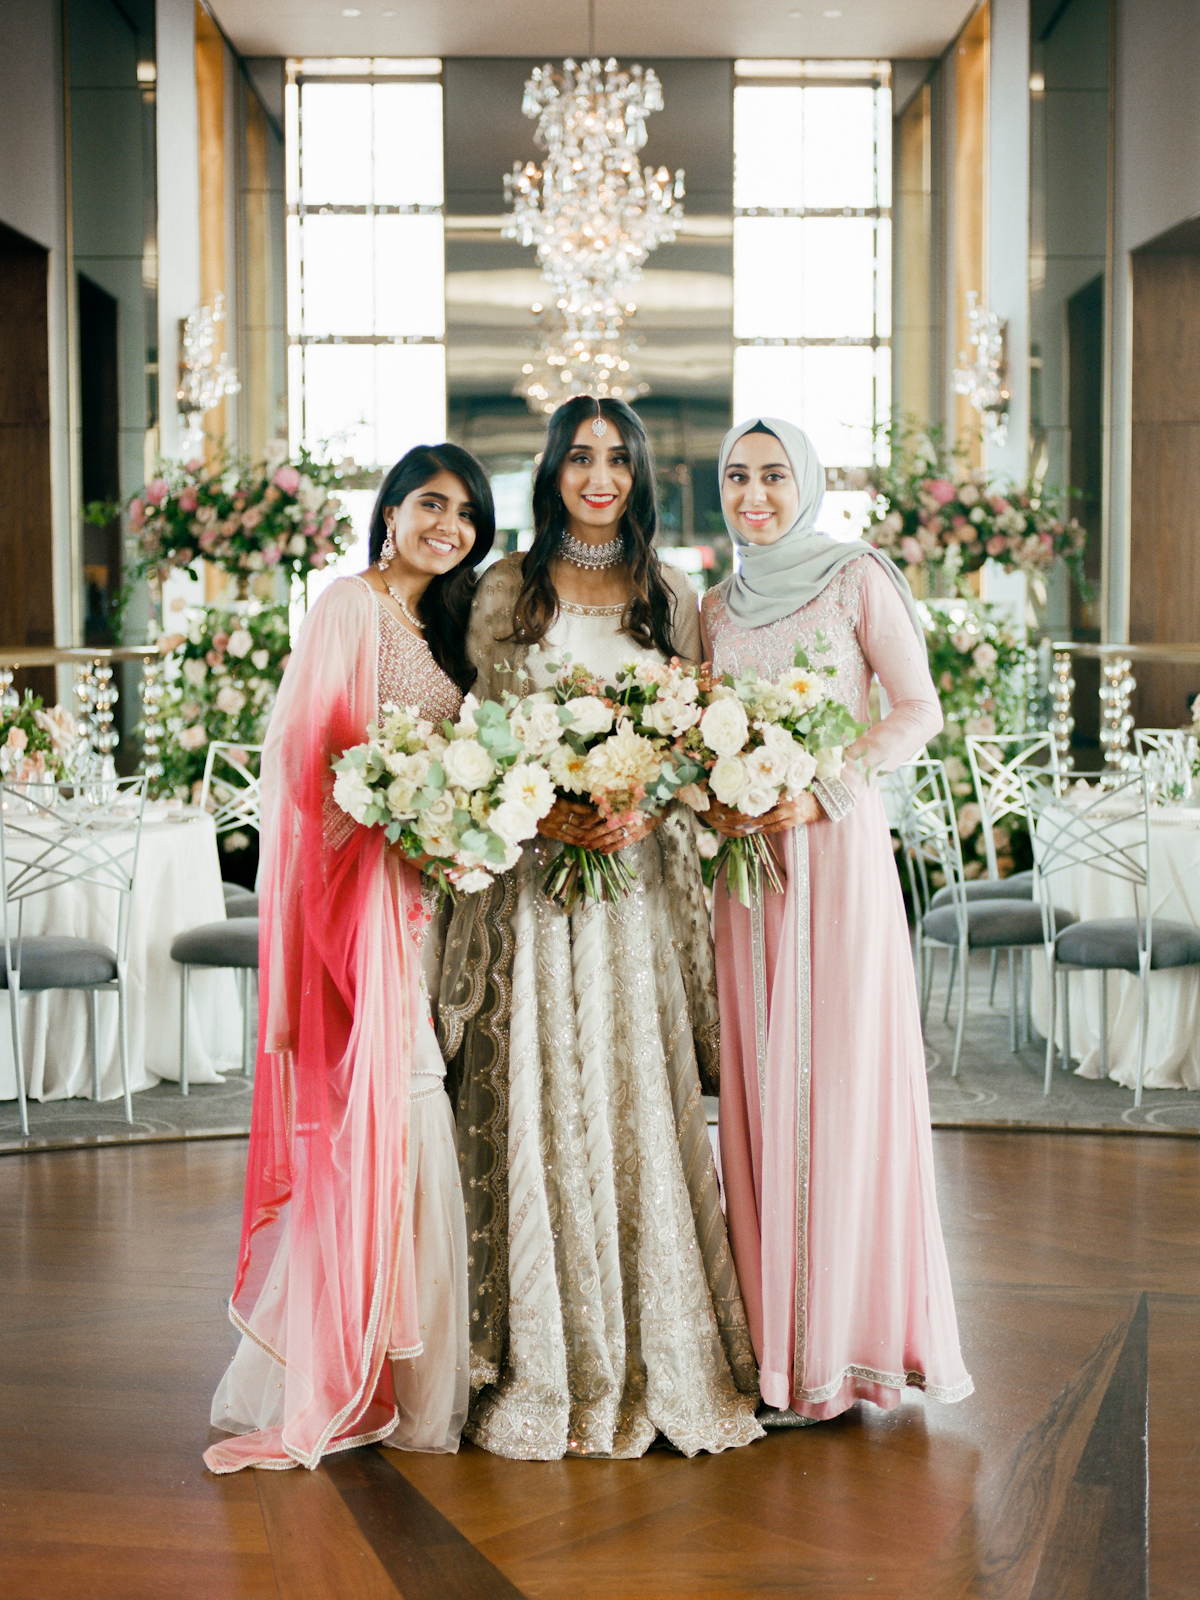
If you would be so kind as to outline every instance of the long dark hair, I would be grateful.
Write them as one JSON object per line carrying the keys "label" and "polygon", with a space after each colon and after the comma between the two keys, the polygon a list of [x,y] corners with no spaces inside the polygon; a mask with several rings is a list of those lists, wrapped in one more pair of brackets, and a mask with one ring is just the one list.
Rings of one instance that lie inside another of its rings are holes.
{"label": "long dark hair", "polygon": [[467,624],[476,582],[476,568],[492,548],[495,532],[494,506],[489,480],[479,460],[460,446],[447,442],[434,446],[422,445],[412,448],[386,475],[376,500],[370,521],[369,560],[378,561],[386,536],[385,508],[397,506],[444,470],[456,476],[464,486],[474,514],[475,538],[472,548],[455,568],[433,578],[417,603],[417,612],[428,644],[437,663],[464,692],[469,691],[478,675],[466,652]]}
{"label": "long dark hair", "polygon": [[653,543],[658,527],[657,491],[654,464],[642,422],[629,406],[617,399],[576,396],[558,408],[550,420],[545,448],[531,489],[535,538],[522,563],[523,584],[514,609],[512,638],[528,646],[542,641],[558,613],[558,596],[550,576],[550,564],[557,554],[568,517],[558,489],[559,474],[581,423],[600,416],[617,428],[629,456],[634,484],[621,523],[625,559],[633,593],[622,617],[622,629],[643,648],[655,648],[668,657],[675,652],[672,637],[673,597],[664,580]]}

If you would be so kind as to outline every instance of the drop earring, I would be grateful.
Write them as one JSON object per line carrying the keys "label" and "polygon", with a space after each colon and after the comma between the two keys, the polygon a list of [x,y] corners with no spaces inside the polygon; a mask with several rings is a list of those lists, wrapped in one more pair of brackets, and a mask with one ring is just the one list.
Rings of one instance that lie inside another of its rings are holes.
{"label": "drop earring", "polygon": [[386,525],[386,536],[380,551],[380,555],[376,563],[377,569],[383,572],[394,558],[396,554],[396,548],[392,526]]}

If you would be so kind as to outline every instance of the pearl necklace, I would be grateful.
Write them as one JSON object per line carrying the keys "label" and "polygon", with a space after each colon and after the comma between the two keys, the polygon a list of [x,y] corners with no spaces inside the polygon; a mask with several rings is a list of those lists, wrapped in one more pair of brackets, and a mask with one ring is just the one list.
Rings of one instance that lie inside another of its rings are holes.
{"label": "pearl necklace", "polygon": [[624,539],[620,533],[610,541],[597,545],[590,544],[577,540],[564,529],[560,542],[560,553],[563,559],[570,563],[585,569],[598,570],[613,566],[624,560]]}
{"label": "pearl necklace", "polygon": [[403,615],[418,633],[424,634],[424,626],[408,607],[402,595],[389,581],[386,574],[382,574],[384,584],[389,594],[398,605]]}

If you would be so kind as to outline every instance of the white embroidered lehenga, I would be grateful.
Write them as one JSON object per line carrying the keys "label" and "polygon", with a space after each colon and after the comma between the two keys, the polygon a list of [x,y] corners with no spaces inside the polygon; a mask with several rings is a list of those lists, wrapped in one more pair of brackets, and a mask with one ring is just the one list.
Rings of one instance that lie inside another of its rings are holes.
{"label": "white embroidered lehenga", "polygon": [[[493,890],[456,907],[447,948],[438,1028],[456,1087],[460,1160],[468,1217],[473,1399],[466,1435],[487,1449],[513,1458],[556,1459],[565,1454],[638,1457],[660,1432],[687,1455],[742,1445],[758,1437],[756,1368],[725,1228],[702,1101],[698,1060],[715,1069],[718,1048],[712,954],[691,816],[680,809],[624,854],[638,881],[628,900],[585,905],[568,916],[541,894],[540,879],[558,846],[540,838]],[[662,659],[620,632],[620,609],[562,606],[539,655],[507,641],[520,580],[519,558],[507,558],[484,575],[468,639],[481,699],[530,684],[515,675],[523,665],[537,687],[547,659],[565,652],[603,675],[632,658]],[[697,657],[699,636],[694,593],[671,575],[676,598],[679,654]]]}

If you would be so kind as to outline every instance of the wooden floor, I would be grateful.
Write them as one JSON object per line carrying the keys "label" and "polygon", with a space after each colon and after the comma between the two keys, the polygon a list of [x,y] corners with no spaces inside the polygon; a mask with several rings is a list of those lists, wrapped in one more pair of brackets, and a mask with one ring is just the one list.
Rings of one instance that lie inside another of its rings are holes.
{"label": "wooden floor", "polygon": [[235,1245],[245,1147],[240,1140],[49,1153],[0,1159],[0,1594],[7,1600],[395,1600],[463,1600],[822,1596],[835,1600],[1194,1600],[1200,1589],[1200,1153],[1194,1140],[942,1131],[936,1137],[941,1199],[974,1397],[954,1408],[927,1404],[916,1394],[889,1416],[865,1407],[827,1425],[775,1434],[748,1449],[690,1462],[664,1450],[632,1463],[511,1464],[467,1447],[458,1456],[422,1458],[369,1449],[341,1456],[318,1471],[211,1476],[202,1467],[210,1395],[234,1344],[224,1309]]}

